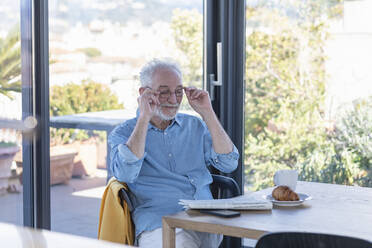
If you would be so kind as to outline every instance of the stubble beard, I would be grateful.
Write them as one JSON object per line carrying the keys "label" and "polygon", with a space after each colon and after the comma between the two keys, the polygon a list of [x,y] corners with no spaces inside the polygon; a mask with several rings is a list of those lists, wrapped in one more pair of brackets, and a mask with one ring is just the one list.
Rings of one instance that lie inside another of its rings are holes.
{"label": "stubble beard", "polygon": [[[174,119],[179,110],[179,104],[161,104],[156,110],[156,116],[157,116],[163,121],[168,121]],[[175,113],[176,114],[171,115],[167,115],[162,112],[162,107],[176,107],[177,109]]]}

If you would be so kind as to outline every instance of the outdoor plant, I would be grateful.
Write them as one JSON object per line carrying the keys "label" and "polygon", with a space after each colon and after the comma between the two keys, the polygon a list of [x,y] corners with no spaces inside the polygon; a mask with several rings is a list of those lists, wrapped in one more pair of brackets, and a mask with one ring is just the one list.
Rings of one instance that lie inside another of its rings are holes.
{"label": "outdoor plant", "polygon": [[348,150],[356,155],[356,160],[360,165],[361,169],[367,169],[367,170],[372,168],[372,95],[368,98],[355,100],[350,108],[344,111],[344,113],[341,117],[336,124],[337,129],[336,129],[334,141],[336,145]]}
{"label": "outdoor plant", "polygon": [[[345,184],[357,184],[365,186],[370,185],[371,172],[370,168],[371,130],[370,124],[371,112],[365,109],[372,109],[368,104],[354,104],[354,110],[350,111],[334,124],[324,118],[326,76],[325,64],[326,58],[323,49],[327,36],[326,18],[338,18],[342,12],[339,1],[334,1],[323,1],[289,2],[283,8],[262,4],[253,5],[247,8],[247,28],[246,57],[246,128],[245,153],[246,183],[254,190],[273,185],[272,179],[275,172],[280,169],[298,169],[300,180]],[[298,14],[295,18],[287,13],[291,11]],[[299,8],[305,12],[296,12]],[[369,106],[364,108],[360,106]]]}
{"label": "outdoor plant", "polygon": [[21,92],[21,59],[20,52],[21,54],[20,41],[20,35],[19,31],[15,28],[13,28],[4,39],[0,39],[0,94],[4,95],[12,99],[13,99],[11,92]]}
{"label": "outdoor plant", "polygon": [[327,144],[320,150],[315,153],[310,157],[298,168],[301,172],[300,179],[314,181],[352,185],[356,185],[372,187],[372,104],[372,97],[355,100],[354,103],[345,110],[339,112],[343,112],[335,123],[334,129],[327,138]]}
{"label": "outdoor plant", "polygon": [[[12,100],[14,99],[14,94],[20,92],[21,92],[21,59],[20,34],[17,26],[11,29],[8,34],[5,38],[0,38],[0,95],[4,96]],[[5,148],[13,147],[18,146],[16,142],[5,140],[0,140],[0,149]],[[14,132],[14,136],[9,140],[16,140],[16,133]],[[9,133],[11,137],[13,134]]]}
{"label": "outdoor plant", "polygon": [[[14,101],[15,97],[21,90],[21,58],[20,35],[17,27],[15,27],[9,31],[8,35],[4,38],[0,38],[0,99],[3,104],[10,101]],[[19,147],[17,143],[17,134],[15,130],[9,130],[2,129],[0,132],[1,137],[0,140],[0,194],[6,193],[9,188],[9,183],[8,179],[11,175],[11,168],[15,154],[19,151]],[[5,118],[9,118],[7,115]]]}
{"label": "outdoor plant", "polygon": [[[172,12],[171,27],[173,35],[173,39],[178,51],[174,54],[174,58],[180,63],[183,73],[183,81],[189,86],[194,86],[200,88],[202,87],[203,69],[202,71],[203,37],[203,16],[196,10],[176,9]],[[183,110],[192,110],[185,97],[181,104]]]}
{"label": "outdoor plant", "polygon": [[[11,29],[8,34],[5,38],[0,38],[0,95],[4,96],[12,100],[14,99],[14,94],[17,92],[21,92],[21,59],[20,34],[17,26]],[[0,140],[0,148],[4,148],[17,146],[16,142],[5,140]],[[15,137],[11,140],[17,139]],[[8,135],[12,135],[11,133]]]}
{"label": "outdoor plant", "polygon": [[[274,8],[270,5],[260,4],[247,6],[246,66],[245,139],[245,159],[246,183],[254,190],[273,185],[272,179],[275,172],[280,169],[295,169],[306,163],[312,155],[318,153],[323,154],[322,149],[328,146],[324,115],[325,83],[325,56],[322,46],[325,42],[327,28],[320,17],[324,15],[321,1],[293,2],[285,1],[285,8]],[[321,163],[320,159],[314,159],[306,176],[317,171]],[[289,10],[295,11],[299,16],[294,17],[287,14]],[[307,10],[306,14],[298,13],[298,9]]]}
{"label": "outdoor plant", "polygon": [[[119,103],[117,96],[113,94],[107,86],[90,80],[85,80],[80,84],[69,83],[63,86],[54,86],[51,88],[50,99],[50,116],[55,116],[68,115],[80,113],[117,109],[123,109],[123,105]],[[50,134],[51,136],[51,144],[63,144],[70,143],[76,140],[87,140],[90,136],[97,135],[102,132],[95,131],[89,133],[88,131],[73,129],[59,129],[51,128]]]}
{"label": "outdoor plant", "polygon": [[203,25],[203,18],[201,14],[196,10],[175,9],[172,14],[171,27],[173,33],[174,41],[182,56],[177,57],[177,60],[180,61],[183,71],[183,81],[188,83],[191,86],[201,87],[200,82],[202,81],[203,73],[202,69],[203,39],[203,31],[202,33]]}
{"label": "outdoor plant", "polygon": [[372,187],[372,95],[368,98],[366,98],[355,100],[350,108],[345,110],[337,122],[334,136],[332,140],[337,148],[337,149],[349,154],[350,159],[348,163],[354,164],[361,170],[359,175],[355,176],[354,180],[358,185]]}

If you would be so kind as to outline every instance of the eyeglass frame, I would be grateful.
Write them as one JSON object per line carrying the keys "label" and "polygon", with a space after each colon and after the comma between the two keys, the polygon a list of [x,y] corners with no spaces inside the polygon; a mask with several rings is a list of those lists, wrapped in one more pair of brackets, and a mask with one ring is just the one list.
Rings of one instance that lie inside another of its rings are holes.
{"label": "eyeglass frame", "polygon": [[[182,97],[184,93],[184,87],[176,89],[174,92],[171,92],[171,90],[169,88],[170,87],[164,86],[168,88],[168,89],[167,92],[156,91],[159,93],[159,98],[163,99],[164,100],[168,100],[171,96],[173,94],[178,98]],[[178,96],[176,92],[177,90],[181,90],[181,94],[179,95]],[[161,96],[161,94],[166,94],[164,93],[168,93],[168,96],[166,97]],[[144,88],[150,88],[148,89],[155,90],[151,88],[152,87],[147,86]],[[162,87],[161,85],[160,87]]]}

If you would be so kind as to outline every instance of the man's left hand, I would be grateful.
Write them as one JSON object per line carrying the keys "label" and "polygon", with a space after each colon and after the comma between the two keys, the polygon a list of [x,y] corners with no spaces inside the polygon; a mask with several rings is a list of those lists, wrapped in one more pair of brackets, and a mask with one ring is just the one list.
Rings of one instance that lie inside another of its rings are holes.
{"label": "man's left hand", "polygon": [[210,99],[209,94],[207,91],[193,87],[184,87],[185,93],[189,103],[192,108],[203,117],[204,116],[210,113],[213,113],[213,110]]}

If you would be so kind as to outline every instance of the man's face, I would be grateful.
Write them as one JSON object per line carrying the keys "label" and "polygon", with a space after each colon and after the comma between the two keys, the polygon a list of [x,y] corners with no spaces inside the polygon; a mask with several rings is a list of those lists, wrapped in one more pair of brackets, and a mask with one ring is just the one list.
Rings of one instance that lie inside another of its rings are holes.
{"label": "man's face", "polygon": [[177,74],[173,70],[167,69],[157,69],[154,74],[152,81],[151,88],[159,92],[159,96],[160,106],[157,114],[161,119],[166,120],[170,120],[174,118],[178,111],[181,102],[183,97],[183,90],[182,83],[180,79]]}

